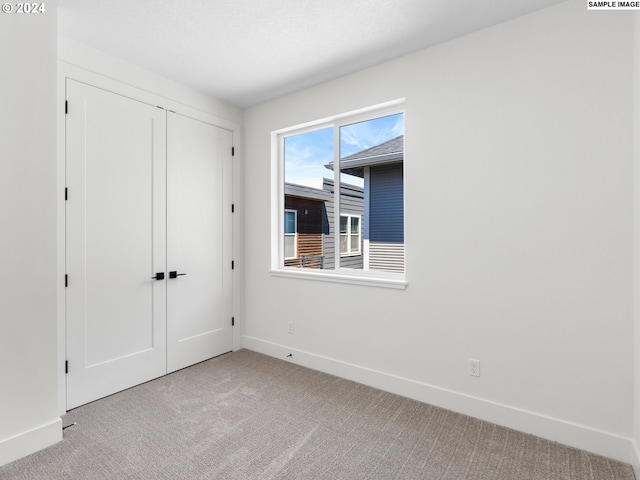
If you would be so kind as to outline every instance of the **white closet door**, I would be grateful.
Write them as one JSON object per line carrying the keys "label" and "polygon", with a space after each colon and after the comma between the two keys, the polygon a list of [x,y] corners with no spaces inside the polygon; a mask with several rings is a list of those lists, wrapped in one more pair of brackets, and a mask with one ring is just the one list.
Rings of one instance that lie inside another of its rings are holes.
{"label": "white closet door", "polygon": [[167,208],[168,212],[167,267],[170,277],[167,281],[167,370],[171,372],[232,350],[231,305],[231,238],[232,132],[178,114],[168,113],[167,167],[168,183]]}
{"label": "white closet door", "polygon": [[66,117],[66,179],[68,198],[66,203],[67,339],[67,409],[71,408],[160,376],[166,373],[166,280],[152,280],[156,272],[166,272],[166,114],[163,110],[71,80],[67,80],[68,113]]}

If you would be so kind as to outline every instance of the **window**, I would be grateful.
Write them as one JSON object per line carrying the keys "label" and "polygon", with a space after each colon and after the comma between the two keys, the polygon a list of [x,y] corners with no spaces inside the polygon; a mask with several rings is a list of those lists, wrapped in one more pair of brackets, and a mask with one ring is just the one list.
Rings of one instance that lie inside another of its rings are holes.
{"label": "window", "polygon": [[399,101],[387,105],[336,117],[273,133],[274,151],[273,161],[274,177],[279,181],[274,187],[274,204],[272,223],[279,233],[273,236],[272,273],[295,275],[315,269],[313,278],[321,278],[323,273],[331,274],[326,278],[376,279],[404,285],[404,115]]}
{"label": "window", "polygon": [[284,225],[284,259],[290,259],[297,257],[296,233],[297,231],[297,212],[294,210],[285,210]]}
{"label": "window", "polygon": [[361,230],[360,226],[361,222],[361,216],[341,215],[340,222],[340,251],[341,255],[359,255],[361,252]]}

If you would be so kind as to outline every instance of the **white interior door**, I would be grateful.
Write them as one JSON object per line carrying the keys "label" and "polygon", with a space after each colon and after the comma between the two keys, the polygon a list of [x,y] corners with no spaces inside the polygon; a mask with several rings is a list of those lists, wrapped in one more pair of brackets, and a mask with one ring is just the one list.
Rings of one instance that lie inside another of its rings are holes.
{"label": "white interior door", "polygon": [[166,272],[166,114],[163,110],[75,81],[67,80],[68,113],[66,117],[66,182],[69,196],[66,205],[67,339],[67,409],[71,408],[162,375],[166,373],[166,280],[152,280],[156,272]]}
{"label": "white interior door", "polygon": [[231,305],[231,238],[232,132],[178,114],[168,113],[167,167],[168,184],[167,209],[168,213],[167,266],[170,277],[167,281],[167,371],[171,372],[232,350]]}

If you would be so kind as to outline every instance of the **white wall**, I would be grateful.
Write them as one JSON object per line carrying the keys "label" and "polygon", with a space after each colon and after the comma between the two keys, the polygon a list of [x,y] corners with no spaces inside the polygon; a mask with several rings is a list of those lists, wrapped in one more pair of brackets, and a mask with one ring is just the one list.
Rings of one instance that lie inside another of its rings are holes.
{"label": "white wall", "polygon": [[67,37],[60,35],[58,39],[58,57],[61,62],[78,67],[82,69],[149,93],[180,105],[190,107],[206,114],[216,116],[224,122],[232,122],[239,125],[242,120],[242,114],[240,109],[196,90],[127,62],[118,58]]}
{"label": "white wall", "polygon": [[56,272],[56,14],[54,6],[48,3],[46,13],[28,15],[0,14],[0,94],[2,109],[0,113],[0,323],[0,466],[56,442],[62,438],[61,421],[57,414],[56,285],[61,281]]}
{"label": "white wall", "polygon": [[[283,358],[293,351],[293,361],[626,461],[632,461],[633,412],[632,277],[633,242],[632,181],[632,17],[627,12],[588,12],[582,0],[573,0],[516,20],[245,110],[246,310],[244,346]],[[403,291],[270,276],[270,132],[278,129],[402,97],[406,98],[405,176],[407,289]],[[468,358],[481,359],[482,378],[468,376]],[[295,321],[295,335],[287,335],[287,321]]]}
{"label": "white wall", "polygon": [[640,12],[634,12],[633,65],[634,90],[633,105],[634,175],[634,272],[634,335],[634,402],[633,406],[634,418],[634,457],[633,462],[637,478],[640,478],[640,287],[640,248],[637,247],[640,240],[640,133],[637,128],[640,124],[640,17]]}

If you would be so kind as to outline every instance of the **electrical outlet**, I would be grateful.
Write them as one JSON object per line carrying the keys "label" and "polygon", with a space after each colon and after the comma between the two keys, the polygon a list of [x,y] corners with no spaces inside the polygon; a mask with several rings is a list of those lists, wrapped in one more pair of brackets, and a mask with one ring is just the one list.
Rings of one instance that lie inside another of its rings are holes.
{"label": "electrical outlet", "polygon": [[480,377],[480,361],[476,359],[469,359],[470,365],[469,375],[477,377]]}
{"label": "electrical outlet", "polygon": [[292,335],[294,334],[294,323],[291,321],[289,321],[288,324],[288,333]]}

